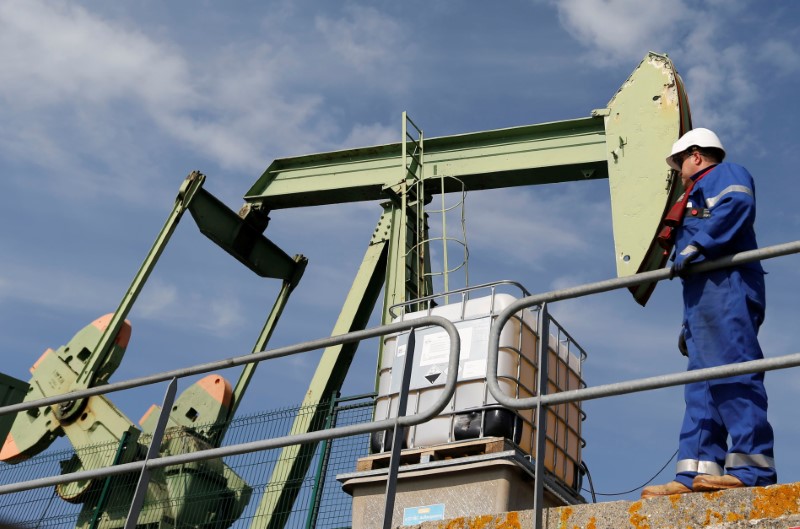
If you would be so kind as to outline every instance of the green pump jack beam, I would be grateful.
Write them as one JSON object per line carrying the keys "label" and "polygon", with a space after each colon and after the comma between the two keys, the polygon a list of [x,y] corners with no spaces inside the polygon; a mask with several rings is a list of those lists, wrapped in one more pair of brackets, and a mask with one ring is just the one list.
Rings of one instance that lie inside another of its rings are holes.
{"label": "green pump jack beam", "polygon": [[[649,53],[603,109],[592,110],[589,117],[541,124],[424,139],[424,176],[427,190],[433,194],[600,179],[609,179],[617,272],[620,277],[663,267],[667,257],[654,240],[664,213],[682,191],[680,181],[664,160],[673,142],[691,127],[691,115],[683,83],[671,60],[665,54]],[[399,250],[407,247],[408,232],[398,225],[409,220],[405,201],[401,204],[408,181],[406,151],[409,143],[404,133],[403,142],[274,160],[245,196],[246,206],[266,211],[295,207],[390,199],[385,208],[333,331],[334,335],[364,328],[378,298],[381,284],[384,290],[383,324],[389,322],[388,306],[408,300],[406,256]],[[284,448],[250,527],[276,529],[284,526],[299,490],[298,484],[309,468],[315,444]],[[291,434],[299,434],[318,429],[326,398],[341,388],[357,346],[353,344],[325,349],[301,406],[318,412],[295,419]],[[635,300],[644,306],[656,285],[650,284],[631,290]],[[451,188],[441,175],[458,178],[465,187]]]}

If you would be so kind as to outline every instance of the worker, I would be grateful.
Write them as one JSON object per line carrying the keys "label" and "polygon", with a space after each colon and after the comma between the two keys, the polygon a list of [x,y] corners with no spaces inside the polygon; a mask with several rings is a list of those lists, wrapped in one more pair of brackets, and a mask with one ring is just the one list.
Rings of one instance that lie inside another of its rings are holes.
{"label": "worker", "polygon": [[[726,153],[717,135],[709,129],[699,128],[687,132],[674,143],[667,163],[680,174],[686,193],[678,202],[683,217],[676,225],[674,234],[675,254],[670,277],[678,274],[682,278],[684,311],[678,347],[688,358],[688,369],[693,370],[764,358],[756,336],[765,314],[764,272],[759,261],[706,272],[688,273],[694,264],[757,248],[754,226],[756,210],[754,181],[745,167],[723,161]],[[676,478],[667,484],[644,487],[641,498],[775,484],[777,479],[773,451],[773,430],[767,419],[767,396],[763,372],[686,384],[685,389],[686,409],[680,434]]]}

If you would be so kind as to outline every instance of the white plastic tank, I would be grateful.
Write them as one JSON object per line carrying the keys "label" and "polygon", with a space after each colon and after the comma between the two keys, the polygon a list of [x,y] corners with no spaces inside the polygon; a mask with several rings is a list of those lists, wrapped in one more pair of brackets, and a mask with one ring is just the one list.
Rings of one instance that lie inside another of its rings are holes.
{"label": "white plastic tank", "polygon": [[[428,422],[406,429],[403,448],[425,447],[472,438],[503,436],[511,440],[527,454],[535,457],[535,428],[533,410],[510,410],[499,405],[489,392],[486,375],[490,327],[499,313],[519,298],[491,289],[490,295],[435,307],[398,316],[395,321],[412,319],[428,315],[442,316],[455,323],[462,341],[456,390],[448,405],[439,415]],[[500,337],[498,363],[498,384],[506,395],[522,399],[536,395],[539,311],[524,310],[510,319],[503,328]],[[406,415],[429,408],[441,394],[447,374],[449,349],[448,334],[438,326],[415,330],[415,348]],[[553,406],[547,410],[545,468],[570,487],[579,487],[578,472],[582,448],[581,423],[584,417],[578,402]],[[581,375],[581,366],[585,353],[551,317],[548,356],[548,393],[585,388]],[[386,336],[379,372],[379,385],[375,408],[375,421],[396,416],[409,332]],[[391,432],[380,432],[372,436],[373,453],[391,449]]]}

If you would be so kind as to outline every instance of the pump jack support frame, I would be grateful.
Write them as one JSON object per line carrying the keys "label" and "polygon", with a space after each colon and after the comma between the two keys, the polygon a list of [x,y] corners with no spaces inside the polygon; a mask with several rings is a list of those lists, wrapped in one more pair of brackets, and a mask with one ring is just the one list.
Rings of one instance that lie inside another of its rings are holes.
{"label": "pump jack support frame", "polygon": [[[604,108],[592,110],[591,117],[489,131],[425,139],[425,166],[434,178],[440,175],[452,176],[464,183],[464,189],[437,188],[437,182],[449,182],[433,178],[425,185],[428,193],[477,190],[598,179],[609,179],[617,270],[620,277],[663,267],[666,257],[654,241],[663,213],[682,191],[679,178],[665,165],[663,155],[683,132],[691,128],[691,117],[684,85],[669,57],[650,52]],[[400,143],[274,160],[245,196],[246,206],[269,210],[391,198],[406,204],[407,177],[404,159],[407,137]],[[333,330],[333,335],[364,328],[377,300],[380,282],[386,282],[382,323],[388,323],[388,306],[408,300],[399,284],[398,268],[407,261],[396,251],[405,232],[397,223],[405,222],[403,207],[394,209],[392,223],[386,225],[386,209],[375,233],[391,234],[388,240],[373,238]],[[252,523],[253,528],[279,529],[284,526],[297,493],[299,480],[305,475],[316,445],[284,448]],[[318,428],[323,399],[340,389],[357,346],[353,344],[326,350],[310,383],[303,405],[315,407],[313,418],[296,418],[291,434],[304,433]],[[644,306],[656,284],[632,288],[634,299]]]}

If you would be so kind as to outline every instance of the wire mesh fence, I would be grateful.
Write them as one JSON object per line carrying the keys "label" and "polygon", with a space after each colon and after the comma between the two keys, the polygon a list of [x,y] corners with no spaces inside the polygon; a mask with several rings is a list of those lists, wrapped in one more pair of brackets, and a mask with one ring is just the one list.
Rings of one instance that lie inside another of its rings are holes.
{"label": "wire mesh fence", "polygon": [[[277,505],[287,517],[286,528],[342,528],[351,526],[351,499],[339,486],[335,475],[354,471],[357,459],[368,454],[369,434],[321,442],[313,453],[307,475],[291,483],[272,476],[282,451],[270,450],[238,455],[226,458],[178,465],[152,471],[144,506],[138,520],[138,527],[169,528],[263,528],[266,515],[260,507],[263,494],[287,486],[297,487],[298,493],[293,505]],[[0,518],[21,528],[40,529],[116,529],[124,526],[139,473],[130,473],[91,482],[81,482],[8,494],[0,496]],[[0,464],[0,484],[14,483],[92,467],[98,461],[108,461],[121,452],[122,443],[48,451],[15,465]],[[296,417],[315,413],[312,408],[288,407],[240,417],[229,422],[224,444],[229,445],[288,435]],[[374,395],[366,395],[336,400],[328,406],[321,425],[344,426],[372,421]],[[208,448],[208,442],[191,430],[180,427],[168,429],[162,444],[162,453],[184,453]],[[134,457],[142,458],[150,441],[149,436],[143,434],[136,442]]]}

